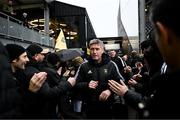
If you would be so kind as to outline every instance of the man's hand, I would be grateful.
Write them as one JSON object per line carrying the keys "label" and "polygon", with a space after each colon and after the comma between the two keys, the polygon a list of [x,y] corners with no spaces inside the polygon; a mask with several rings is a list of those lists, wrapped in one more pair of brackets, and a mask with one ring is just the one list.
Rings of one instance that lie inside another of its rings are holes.
{"label": "man's hand", "polygon": [[57,71],[58,74],[61,75],[62,69],[62,67],[59,67]]}
{"label": "man's hand", "polygon": [[135,80],[134,79],[130,79],[128,82],[129,85],[134,86],[139,83]]}
{"label": "man's hand", "polygon": [[136,75],[133,75],[132,79],[136,80],[137,81],[141,79],[142,77],[142,75],[138,74],[134,74]]}
{"label": "man's hand", "polygon": [[99,99],[101,101],[106,101],[109,97],[111,95],[111,91],[107,89],[108,90],[105,90],[100,94]]}
{"label": "man's hand", "polygon": [[[112,91],[119,95],[119,96],[124,96],[125,93],[128,91],[128,88],[122,80],[120,80],[120,83],[117,82],[113,80],[109,80],[109,83],[108,84],[110,86],[110,88]],[[121,84],[120,84],[121,83]]]}
{"label": "man's hand", "polygon": [[98,81],[91,80],[88,85],[88,87],[92,89],[96,89],[96,88],[98,85]]}
{"label": "man's hand", "polygon": [[70,70],[66,70],[64,74],[63,75],[64,77],[68,77],[70,72]]}
{"label": "man's hand", "polygon": [[42,86],[42,85],[45,81],[47,77],[47,73],[45,72],[38,72],[40,73],[35,73],[32,77],[29,84],[29,90],[32,92],[37,92]]}
{"label": "man's hand", "polygon": [[72,85],[70,86],[74,86],[76,82],[76,81],[74,77],[69,77],[67,81]]}
{"label": "man's hand", "polygon": [[132,68],[130,66],[126,66],[124,69],[124,73],[131,73],[132,72]]}

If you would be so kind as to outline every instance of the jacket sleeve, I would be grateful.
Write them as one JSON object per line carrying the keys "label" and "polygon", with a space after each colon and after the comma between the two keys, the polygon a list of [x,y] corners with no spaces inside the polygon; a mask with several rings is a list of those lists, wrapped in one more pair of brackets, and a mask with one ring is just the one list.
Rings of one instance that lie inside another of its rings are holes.
{"label": "jacket sleeve", "polygon": [[[57,77],[55,73],[54,74],[51,70],[45,69],[42,70],[45,72],[47,72],[48,76],[47,74],[47,78],[46,80],[43,84],[39,91],[38,90],[37,94],[47,99],[50,98],[50,99],[59,97],[60,95],[64,94],[72,88],[71,84],[68,82],[67,82],[65,78]],[[55,82],[56,80],[56,85],[53,85],[53,86],[48,82],[53,81]],[[37,71],[37,73],[39,72],[41,71]]]}
{"label": "jacket sleeve", "polygon": [[46,81],[40,90],[39,93],[43,95],[44,97],[52,99],[53,98],[59,97],[60,95],[64,94],[72,88],[72,86],[67,81],[63,81],[61,82],[56,86],[52,87],[51,88],[47,82]]}
{"label": "jacket sleeve", "polygon": [[78,89],[87,89],[88,87],[88,85],[89,81],[86,81],[86,76],[84,75],[86,75],[84,67],[85,64],[81,64],[83,65],[79,65],[81,66],[79,67],[77,72],[75,76],[76,82],[75,88]]}
{"label": "jacket sleeve", "polygon": [[111,65],[112,70],[112,74],[111,75],[113,76],[111,76],[113,80],[117,81],[118,83],[120,79],[121,80],[125,81],[125,80],[119,71],[118,66],[115,64],[117,63],[115,63],[112,61],[111,60],[112,65],[111,63],[112,67]]}
{"label": "jacket sleeve", "polygon": [[142,102],[143,100],[143,99],[142,95],[134,91],[130,90],[129,90],[125,93],[124,98],[125,100],[127,104],[128,104],[132,107],[137,110],[139,110],[138,104]]}

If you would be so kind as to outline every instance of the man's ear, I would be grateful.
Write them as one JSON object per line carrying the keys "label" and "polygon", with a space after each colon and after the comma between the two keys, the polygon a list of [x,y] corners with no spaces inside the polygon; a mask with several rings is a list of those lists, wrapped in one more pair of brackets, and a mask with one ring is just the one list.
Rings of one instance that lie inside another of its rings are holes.
{"label": "man's ear", "polygon": [[163,39],[164,44],[166,44],[170,45],[172,41],[170,41],[172,40],[168,38],[170,38],[170,32],[168,28],[160,22],[157,22],[156,25],[157,26],[160,37],[160,39]]}
{"label": "man's ear", "polygon": [[17,59],[15,59],[11,62],[13,63],[17,62]]}

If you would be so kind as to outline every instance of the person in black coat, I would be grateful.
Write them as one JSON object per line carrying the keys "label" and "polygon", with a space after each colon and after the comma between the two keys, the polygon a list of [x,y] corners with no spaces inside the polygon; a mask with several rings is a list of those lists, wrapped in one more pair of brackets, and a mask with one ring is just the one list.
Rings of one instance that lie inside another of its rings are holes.
{"label": "person in black coat", "polygon": [[[66,118],[66,114],[67,115],[71,112],[70,109],[71,106],[70,105],[68,97],[69,97],[68,94],[69,90],[71,90],[67,87],[67,85],[65,84],[69,84],[67,79],[74,79],[72,78],[67,78],[60,74],[63,74],[60,72],[61,73],[57,72],[57,70],[62,68],[59,56],[55,53],[49,53],[46,57],[45,62],[47,63],[42,68],[41,70],[46,72],[48,75],[47,80],[48,78],[48,83],[51,88],[55,87],[59,87],[60,90],[57,95],[56,93],[56,98],[54,95],[54,99],[49,99],[48,109],[47,110],[50,115],[50,113],[54,116],[60,115],[60,117]],[[68,90],[66,91],[63,90],[66,86]],[[57,105],[58,107],[58,111],[56,111]]]}
{"label": "person in black coat", "polygon": [[119,80],[123,78],[119,72],[117,65],[112,61],[110,59],[108,55],[104,53],[104,45],[102,41],[98,39],[92,39],[89,44],[91,57],[88,61],[81,64],[75,76],[77,82],[75,86],[77,90],[78,88],[82,93],[83,101],[85,105],[85,111],[88,119],[91,118],[95,118],[99,119],[101,118],[108,119],[112,118],[112,109],[111,109],[113,102],[114,98],[112,93],[108,86],[108,80],[112,79],[118,82]]}
{"label": "person in black coat", "polygon": [[[21,46],[14,44],[7,44],[6,46],[7,52],[8,50],[9,56],[8,54],[9,62],[6,55],[5,53],[3,56],[1,52],[1,60],[3,60],[3,64],[1,61],[2,67],[1,71],[3,78],[2,76],[0,87],[1,85],[1,90],[2,94],[1,99],[2,99],[1,103],[0,118],[24,118],[23,111],[23,107],[25,104],[23,100],[24,95],[21,93],[23,92],[27,91],[26,90],[30,92],[35,92],[39,90],[44,80],[44,77],[43,79],[39,78],[40,76],[39,75],[35,75],[31,78],[30,83],[27,87],[27,88],[22,87],[25,86],[18,78],[15,74],[17,71],[18,70],[23,70],[25,67],[26,62],[28,61],[26,53],[24,48]],[[26,81],[26,79],[23,79],[23,81]],[[41,82],[38,81],[40,80]]]}
{"label": "person in black coat", "polygon": [[[128,104],[132,107],[138,111],[140,116],[138,117],[142,118],[143,117],[141,107],[140,109],[139,104],[142,104],[143,101],[151,98],[151,96],[154,92],[156,89],[151,84],[153,78],[159,75],[160,75],[161,65],[163,64],[163,60],[161,55],[159,51],[158,50],[157,46],[154,44],[153,44],[154,42],[145,41],[150,43],[149,46],[149,48],[145,51],[144,52],[144,56],[145,66],[147,66],[148,72],[149,73],[143,74],[142,73],[141,80],[136,80],[138,77],[133,76],[127,83],[135,88],[135,91],[128,88],[125,84],[116,86],[115,88],[115,85],[113,81],[111,81],[109,82],[112,89],[113,90],[115,90],[116,93],[117,91],[115,89],[117,87],[119,89],[117,94],[118,94],[121,96],[123,96],[127,104]],[[137,81],[135,82],[137,83],[133,85],[131,82],[133,81]],[[138,75],[140,75],[139,73]]]}
{"label": "person in black coat", "polygon": [[[151,96],[151,99],[147,101],[147,100],[144,101],[145,105],[140,107],[145,107],[146,111],[146,118],[157,119],[180,119],[180,111],[178,110],[180,107],[180,100],[179,93],[178,89],[180,84],[179,76],[180,72],[180,36],[179,32],[180,22],[180,16],[179,18],[177,14],[173,14],[180,11],[179,5],[180,1],[162,0],[153,0],[151,14],[152,12],[152,21],[155,28],[155,34],[156,38],[155,41],[164,60],[167,64],[168,68],[168,71],[164,74],[162,74],[153,78],[151,84],[151,88],[155,89],[155,90]],[[114,83],[114,85],[115,85],[113,89],[118,93],[118,84]]]}
{"label": "person in black coat", "polygon": [[154,85],[157,89],[150,103],[149,104],[149,108],[150,118],[167,118],[171,119],[173,118],[180,119],[180,110],[179,112],[180,105],[179,100],[180,102],[179,92],[178,90],[180,82],[179,78],[180,70],[180,33],[179,29],[180,25],[180,19],[179,15],[173,14],[180,11],[179,5],[180,1],[162,0],[153,0],[151,14],[152,12],[152,22],[155,27],[156,35],[156,43],[164,59],[164,60],[167,64],[168,68],[167,72],[154,80]]}
{"label": "person in black coat", "polygon": [[21,97],[17,90],[18,86],[16,85],[16,81],[15,81],[11,72],[10,62],[9,61],[8,57],[8,53],[4,46],[3,46],[1,42],[0,43],[0,97],[0,117],[1,119],[10,118],[19,118],[21,116],[20,107],[17,105],[19,105],[21,101]]}
{"label": "person in black coat", "polygon": [[[45,66],[46,65],[42,64],[42,63],[44,59],[44,54],[42,54],[43,49],[38,45],[37,44],[33,44],[29,46],[25,49],[27,50],[30,61],[27,65],[25,70],[24,72],[28,79],[29,81],[29,79],[32,75],[41,71],[47,72],[47,79],[45,83],[42,86],[38,93],[33,95],[32,97],[33,98],[28,101],[30,103],[29,107],[26,112],[27,116],[29,116],[29,118],[56,118],[58,117],[55,112],[56,112],[56,108],[54,107],[53,106],[54,110],[52,110],[52,106],[50,105],[55,104],[51,102],[55,99],[58,99],[61,95],[61,94],[65,93],[72,88],[72,87],[75,83],[75,80],[71,78],[64,82],[61,82],[57,84],[57,80],[56,76],[53,75],[51,70],[49,69],[44,70]],[[55,83],[51,84],[53,80],[53,82]],[[51,108],[48,107],[51,106]]]}
{"label": "person in black coat", "polygon": [[112,61],[116,63],[120,72],[122,73],[123,72],[125,67],[127,66],[123,59],[119,56],[117,54],[115,50],[111,50],[110,52],[109,50],[109,55]]}

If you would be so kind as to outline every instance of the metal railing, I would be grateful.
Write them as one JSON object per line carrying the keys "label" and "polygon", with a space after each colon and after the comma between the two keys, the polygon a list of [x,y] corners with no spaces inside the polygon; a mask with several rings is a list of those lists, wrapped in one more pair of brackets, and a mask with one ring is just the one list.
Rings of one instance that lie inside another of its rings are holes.
{"label": "metal railing", "polygon": [[16,19],[1,12],[0,13],[0,34],[1,36],[5,36],[7,39],[8,37],[17,39],[23,42],[24,41],[35,43],[36,43],[47,46],[52,47],[54,46],[54,44],[50,37],[46,33],[42,32],[39,32],[38,30],[24,26],[22,21]]}

